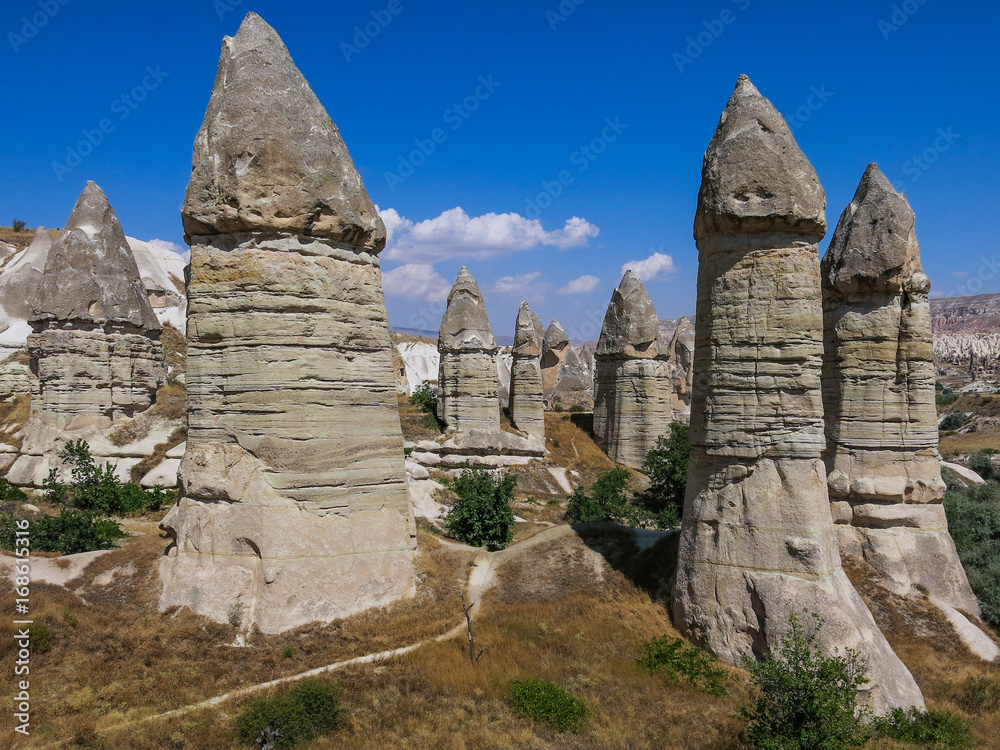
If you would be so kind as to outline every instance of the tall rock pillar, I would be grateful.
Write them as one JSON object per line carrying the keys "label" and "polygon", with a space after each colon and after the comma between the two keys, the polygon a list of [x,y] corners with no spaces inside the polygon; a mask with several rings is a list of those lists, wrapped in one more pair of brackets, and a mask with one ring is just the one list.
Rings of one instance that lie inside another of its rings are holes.
{"label": "tall rock pillar", "polygon": [[923,706],[922,694],[905,666],[895,655],[842,568],[830,512],[822,453],[825,445],[821,382],[823,321],[817,244],[825,234],[825,197],[814,169],[799,149],[785,121],[744,75],[739,81],[705,155],[694,233],[700,253],[691,434],[692,449],[674,599],[674,621],[683,632],[729,663],[738,664],[745,654],[771,654],[787,631],[791,614],[817,613],[826,620],[817,641],[825,649],[852,647],[868,659],[870,681],[862,698],[881,714],[896,706]]}
{"label": "tall rock pillar", "polygon": [[509,409],[512,420],[517,428],[544,441],[545,435],[544,406],[540,361],[541,351],[527,302],[522,302],[516,320],[511,377]]}
{"label": "tall rock pillar", "polygon": [[378,259],[387,235],[338,130],[298,69],[274,29],[250,12],[234,38],[225,38],[213,93],[194,147],[193,171],[181,215],[191,247],[187,367],[189,434],[180,473],[181,499],[161,524],[175,540],[162,564],[161,609],[180,604],[221,622],[238,602],[247,616],[245,623],[271,634],[316,621],[328,621],[414,594],[414,526],[407,489],[389,335]]}
{"label": "tall rock pillar", "polygon": [[[927,594],[951,619],[963,617],[956,610],[979,614],[979,608],[949,533],[943,505],[945,486],[940,475],[934,365],[928,278],[922,271],[913,210],[873,163],[867,169],[852,201],[842,215],[822,264],[826,353],[823,378],[828,444],[826,459],[830,497],[842,551],[864,558],[879,574],[883,584],[900,596]],[[1000,654],[994,645],[991,658]]]}
{"label": "tall rock pillar", "polygon": [[462,267],[449,295],[447,307],[440,326],[438,345],[440,356],[439,385],[439,416],[450,429],[466,431],[471,429],[500,431],[497,361],[498,347],[492,332],[482,295],[475,279],[466,267]]}
{"label": "tall rock pillar", "polygon": [[594,397],[594,435],[597,443],[613,461],[637,469],[641,468],[648,452],[655,447],[658,436],[667,432],[672,417],[669,394],[670,385],[666,362],[659,358],[658,343],[660,339],[659,323],[654,306],[640,279],[631,271],[627,271],[611,298],[595,354]]}

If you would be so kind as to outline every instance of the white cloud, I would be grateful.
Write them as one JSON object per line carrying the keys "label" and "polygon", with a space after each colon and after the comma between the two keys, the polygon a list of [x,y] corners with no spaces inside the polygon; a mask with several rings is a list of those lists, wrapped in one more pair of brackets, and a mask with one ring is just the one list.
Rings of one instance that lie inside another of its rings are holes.
{"label": "white cloud", "polygon": [[622,266],[621,271],[623,276],[627,270],[632,270],[642,281],[647,283],[656,280],[662,279],[668,276],[676,270],[672,257],[659,252],[655,252],[650,256],[643,260],[630,261]]}
{"label": "white cloud", "polygon": [[589,239],[598,236],[599,228],[579,217],[570,218],[560,230],[546,231],[538,219],[531,220],[514,213],[491,213],[471,218],[460,206],[446,211],[437,217],[418,222],[414,222],[401,216],[395,209],[378,209],[388,231],[387,247],[382,256],[385,260],[415,263],[434,263],[452,259],[464,261],[481,260],[544,246],[566,249],[588,245]]}
{"label": "white cloud", "polygon": [[951,275],[956,276],[963,277],[968,275],[967,272],[963,271],[953,271]]}
{"label": "white cloud", "polygon": [[386,295],[405,299],[435,301],[447,299],[451,285],[429,264],[406,264],[382,273],[383,287]]}
{"label": "white cloud", "polygon": [[556,291],[556,294],[563,295],[585,294],[593,291],[600,282],[600,278],[592,275],[583,275],[576,279],[571,281],[564,287]]}
{"label": "white cloud", "polygon": [[536,280],[541,277],[541,272],[535,272],[514,276],[508,276],[499,278],[494,285],[494,291],[501,293],[507,293],[518,292]]}

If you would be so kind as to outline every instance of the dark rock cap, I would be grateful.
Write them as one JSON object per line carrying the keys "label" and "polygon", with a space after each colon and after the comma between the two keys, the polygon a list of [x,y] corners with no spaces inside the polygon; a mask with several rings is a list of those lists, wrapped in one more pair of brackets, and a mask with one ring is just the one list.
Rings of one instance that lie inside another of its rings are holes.
{"label": "dark rock cap", "polygon": [[845,293],[866,292],[929,291],[929,282],[922,272],[919,248],[915,233],[915,216],[906,198],[896,191],[874,162],[867,167],[854,197],[841,216],[829,248],[822,261],[823,286]]}
{"label": "dark rock cap", "polygon": [[249,12],[235,37],[224,39],[217,76],[206,116],[195,141],[192,173],[181,215],[189,243],[192,236],[257,232],[298,234],[331,240],[375,253],[385,248],[386,230],[370,199],[337,128],[294,63],[278,34],[257,15]]}
{"label": "dark rock cap", "polygon": [[558,351],[568,346],[570,342],[568,335],[557,320],[553,319],[545,333],[543,339],[543,351]]}
{"label": "dark rock cap", "polygon": [[603,324],[595,355],[599,358],[647,358],[656,356],[660,330],[655,308],[642,282],[636,274],[628,270],[612,296]]}
{"label": "dark rock cap", "polygon": [[159,331],[161,327],[152,309],[133,254],[115,213],[101,189],[94,182],[88,182],[77,202],[61,234],[49,252],[41,284],[31,317],[30,322],[71,321],[99,324],[122,324],[133,325],[145,331]]}
{"label": "dark rock cap", "polygon": [[541,353],[536,334],[531,313],[527,302],[522,302],[516,319],[513,354],[518,357],[539,357]]}
{"label": "dark rock cap", "polygon": [[786,122],[769,101],[760,94],[747,76],[742,75],[725,109],[705,154],[694,229],[695,239],[699,241],[717,233],[749,233],[792,232],[817,242],[825,235],[825,195],[814,169],[797,144]]}
{"label": "dark rock cap", "polygon": [[482,294],[475,279],[463,265],[449,294],[447,307],[440,326],[438,347],[440,351],[497,351],[497,346],[491,328]]}

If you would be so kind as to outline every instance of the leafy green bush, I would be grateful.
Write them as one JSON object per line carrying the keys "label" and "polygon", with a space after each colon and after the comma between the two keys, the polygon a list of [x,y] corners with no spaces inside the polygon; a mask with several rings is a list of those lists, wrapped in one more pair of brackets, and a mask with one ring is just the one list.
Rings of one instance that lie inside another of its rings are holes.
{"label": "leafy green bush", "polygon": [[1000,479],[1000,473],[995,468],[991,458],[995,451],[982,450],[975,453],[970,457],[969,462],[970,468],[981,476],[984,480],[995,480]]}
{"label": "leafy green bush", "polygon": [[14,232],[24,232],[26,228],[26,222],[22,220],[17,219],[13,219],[12,224],[12,228]]}
{"label": "leafy green bush", "polygon": [[582,699],[553,684],[537,678],[527,680],[514,681],[509,684],[510,691],[509,702],[515,711],[537,721],[545,723],[559,731],[578,731],[590,712]]}
{"label": "leafy green bush", "polygon": [[970,584],[981,604],[983,619],[995,629],[1000,629],[1000,588],[995,584],[1000,578],[1000,485],[994,481],[981,486],[950,490],[945,494],[944,503],[949,529]]}
{"label": "leafy green bush", "polygon": [[5,478],[0,477],[0,503],[15,502],[26,503],[28,499],[25,492],[11,483]]}
{"label": "leafy green bush", "polygon": [[965,710],[973,714],[992,713],[1000,709],[1000,685],[994,681],[984,677],[969,677],[958,686],[957,703]]}
{"label": "leafy green bush", "polygon": [[581,486],[576,489],[569,499],[567,511],[564,518],[571,523],[602,521],[609,521],[626,523],[634,517],[634,509],[629,502],[628,486],[630,479],[627,470],[619,466],[614,469],[603,472],[588,490]]}
{"label": "leafy green bush", "polygon": [[675,422],[670,425],[669,435],[660,436],[655,447],[647,455],[642,468],[649,475],[651,486],[647,493],[647,506],[655,513],[672,507],[679,518],[682,512],[687,481],[690,447],[690,427],[680,422]]}
{"label": "leafy green bush", "polygon": [[780,643],[778,656],[769,656],[762,660],[745,657],[744,663],[756,692],[740,706],[740,713],[748,722],[748,736],[751,746],[760,750],[836,750],[862,746],[868,735],[864,722],[868,713],[857,708],[857,690],[866,683],[867,662],[852,650],[847,648],[844,655],[825,656],[815,641],[824,621],[815,613],[813,626],[808,632],[795,614],[789,617],[790,630]]}
{"label": "leafy green bush", "polygon": [[581,413],[585,411],[584,407],[579,404],[574,404],[569,407],[569,412],[574,413]]}
{"label": "leafy green bush", "polygon": [[63,507],[59,516],[44,516],[31,521],[30,530],[31,547],[38,551],[55,552],[65,555],[115,548],[119,540],[128,536],[114,520],[106,518],[96,511],[89,511]]}
{"label": "leafy green bush", "polygon": [[877,735],[898,741],[918,745],[922,747],[945,750],[967,748],[972,746],[972,741],[969,724],[960,717],[948,711],[931,709],[923,712],[912,707],[907,711],[896,707],[887,717],[877,717],[872,725]]}
{"label": "leafy green bush", "polygon": [[254,745],[263,731],[269,727],[280,732],[274,748],[291,748],[301,743],[315,738],[338,727],[341,711],[337,686],[310,678],[298,683],[288,691],[271,697],[263,697],[252,700],[234,720],[234,728],[238,738]]}
{"label": "leafy green bush", "polygon": [[419,406],[426,412],[436,415],[438,402],[438,396],[436,390],[430,381],[423,381],[414,391],[409,398],[409,403]]}
{"label": "leafy green bush", "polygon": [[695,647],[689,647],[683,639],[662,636],[643,646],[638,663],[651,672],[662,672],[675,685],[680,684],[682,677],[691,687],[714,696],[723,696],[727,694],[728,673],[723,669],[716,666],[717,658]]}
{"label": "leafy green bush", "polygon": [[938,426],[941,431],[953,431],[958,429],[967,424],[970,420],[969,415],[963,412],[955,412],[944,417]]}
{"label": "leafy green bush", "polygon": [[478,547],[484,546],[491,551],[503,549],[513,540],[514,514],[511,505],[518,479],[512,474],[495,475],[487,470],[466,468],[458,478],[447,482],[447,486],[457,495],[457,500],[445,519],[449,534],[457,540]]}
{"label": "leafy green bush", "polygon": [[91,455],[88,443],[82,440],[68,442],[59,455],[60,461],[72,465],[72,483],[63,483],[58,480],[58,469],[53,468],[43,484],[48,502],[120,516],[159,510],[173,499],[173,493],[159,486],[147,491],[132,483],[122,484],[116,474],[116,466],[109,464],[98,466]]}
{"label": "leafy green bush", "polygon": [[949,406],[955,403],[961,396],[952,392],[949,388],[939,389],[939,391],[935,397],[936,404],[939,406]]}

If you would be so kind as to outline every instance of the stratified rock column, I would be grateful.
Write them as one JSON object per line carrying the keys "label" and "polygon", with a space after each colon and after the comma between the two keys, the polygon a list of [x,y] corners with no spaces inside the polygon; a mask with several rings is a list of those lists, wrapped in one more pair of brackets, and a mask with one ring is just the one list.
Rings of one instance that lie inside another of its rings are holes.
{"label": "stratified rock column", "polygon": [[541,351],[536,338],[528,303],[522,302],[516,320],[509,407],[511,419],[517,428],[544,441],[545,433],[544,407],[540,360]]}
{"label": "stratified rock column", "polygon": [[689,422],[693,385],[693,364],[695,344],[695,336],[694,327],[687,316],[681,318],[669,345],[668,360],[671,369],[672,407],[675,419],[685,422]]}
{"label": "stratified rock column", "polygon": [[895,706],[923,706],[922,696],[911,675],[892,650],[842,569],[830,512],[822,454],[825,443],[821,390],[822,320],[818,243],[825,232],[825,196],[812,166],[799,149],[785,121],[744,75],[739,81],[706,152],[694,232],[700,254],[691,435],[692,450],[674,597],[674,621],[684,633],[729,663],[738,664],[745,654],[771,654],[787,631],[791,614],[817,613],[826,620],[818,639],[824,650],[854,648],[869,660],[868,701],[879,714]]}
{"label": "stratified rock column", "polygon": [[467,268],[463,266],[449,295],[447,307],[440,327],[438,345],[440,356],[439,385],[439,417],[453,430],[469,430],[474,429],[500,431],[500,419],[498,392],[499,385],[496,359],[498,348],[492,332],[482,295],[476,281]]}
{"label": "stratified rock column", "polygon": [[194,166],[182,213],[191,252],[187,368],[189,434],[180,473],[181,498],[162,524],[176,540],[160,570],[164,583],[160,608],[182,605],[221,622],[238,602],[245,613],[244,624],[271,634],[316,621],[328,621],[414,593],[414,525],[408,497],[389,334],[377,254],[384,248],[386,233],[338,131],[270,25],[251,12],[234,38],[225,38],[215,88],[194,148]]}
{"label": "stratified rock column", "polygon": [[928,297],[930,282],[922,271],[913,210],[873,163],[866,171],[852,202],[845,210],[822,263],[826,353],[823,381],[828,443],[826,458],[830,496],[842,551],[862,557],[880,573],[882,583],[899,595],[913,595],[922,590],[953,619],[959,610],[979,615],[979,608],[949,533],[942,500],[946,489],[940,475],[931,318]]}
{"label": "stratified rock column", "polygon": [[[103,191],[94,183],[88,182],[61,234],[49,250],[29,320],[34,332],[28,337],[29,365],[33,375],[32,422],[59,430],[74,431],[92,427],[106,429],[148,408],[154,401],[157,388],[164,380],[164,354],[159,339],[161,327],[150,305],[136,263],[121,226]],[[26,438],[26,452],[33,452],[32,445],[52,442],[39,435]]]}
{"label": "stratified rock column", "polygon": [[613,461],[637,469],[641,468],[648,452],[655,447],[658,436],[665,433],[671,421],[668,376],[665,362],[658,360],[659,323],[654,306],[640,279],[631,271],[627,271],[611,298],[595,354],[594,399],[594,435],[597,443]]}
{"label": "stratified rock column", "polygon": [[541,366],[545,399],[548,406],[579,406],[587,410],[593,409],[593,379],[571,343],[568,335],[558,321],[553,319],[545,332],[543,340]]}

